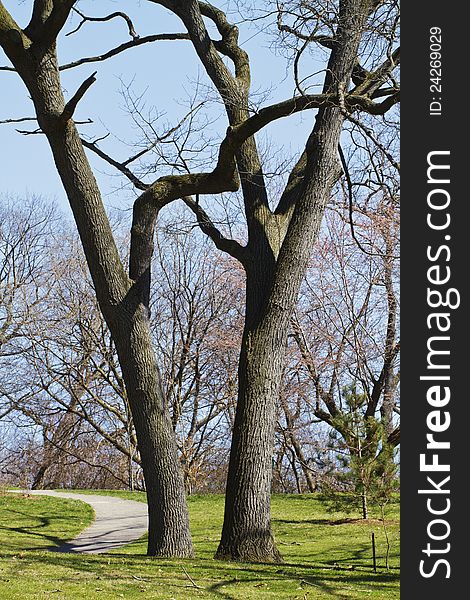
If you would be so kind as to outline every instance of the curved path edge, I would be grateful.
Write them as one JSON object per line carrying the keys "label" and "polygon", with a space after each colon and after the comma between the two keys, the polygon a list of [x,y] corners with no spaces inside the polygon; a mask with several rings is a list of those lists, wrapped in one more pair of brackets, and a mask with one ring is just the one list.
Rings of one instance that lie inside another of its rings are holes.
{"label": "curved path edge", "polygon": [[90,554],[102,553],[123,546],[140,538],[148,532],[148,512],[146,503],[130,500],[126,500],[110,496],[48,490],[20,490],[15,493],[20,493],[32,495],[46,495],[63,498],[80,500],[90,505],[95,513],[95,519],[91,525],[85,529],[74,539],[50,550],[58,552],[83,553]]}

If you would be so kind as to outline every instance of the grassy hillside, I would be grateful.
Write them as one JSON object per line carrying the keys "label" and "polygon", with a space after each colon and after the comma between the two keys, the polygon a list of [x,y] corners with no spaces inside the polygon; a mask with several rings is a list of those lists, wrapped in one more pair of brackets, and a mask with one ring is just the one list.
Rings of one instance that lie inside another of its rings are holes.
{"label": "grassy hillside", "polygon": [[[285,561],[283,565],[256,565],[213,561],[222,524],[223,496],[202,496],[189,498],[193,536],[197,557],[190,560],[165,560],[145,557],[145,539],[104,555],[78,555],[53,553],[44,550],[71,538],[92,520],[92,510],[84,503],[42,496],[26,497],[6,494],[0,497],[0,600],[50,598],[58,600],[136,598],[173,600],[211,599],[230,600],[330,600],[399,599],[399,561],[398,500],[387,507],[387,531],[390,541],[390,570],[385,569],[386,540],[382,524],[378,518],[363,522],[346,513],[329,511],[324,501],[313,495],[273,497],[273,522],[276,539]],[[375,574],[372,565],[371,532],[376,536],[378,570]],[[144,494],[113,492],[120,497],[145,500]]]}

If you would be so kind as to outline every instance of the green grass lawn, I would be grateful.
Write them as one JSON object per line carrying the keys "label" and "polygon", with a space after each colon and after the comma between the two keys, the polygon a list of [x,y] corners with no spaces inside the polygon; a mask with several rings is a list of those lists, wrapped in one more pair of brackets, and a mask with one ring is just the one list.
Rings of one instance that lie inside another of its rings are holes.
{"label": "green grass lawn", "polygon": [[[399,599],[399,552],[398,499],[386,508],[387,528],[390,541],[390,570],[384,569],[386,545],[382,523],[376,518],[364,523],[345,513],[328,511],[324,501],[314,495],[273,496],[273,525],[276,539],[285,561],[282,565],[257,565],[214,561],[212,557],[216,549],[222,524],[223,496],[193,496],[189,501],[196,558],[185,560],[153,559],[145,556],[145,539],[103,555],[80,555],[49,552],[44,549],[72,538],[93,519],[92,508],[81,502],[42,496],[26,497],[10,494],[0,495],[0,599],[53,599],[57,600],[138,598],[142,599],[187,600],[197,599],[242,600],[356,600]],[[371,532],[376,538],[378,568],[376,574],[372,567]],[[145,501],[144,494],[125,492],[105,492],[121,497]]]}

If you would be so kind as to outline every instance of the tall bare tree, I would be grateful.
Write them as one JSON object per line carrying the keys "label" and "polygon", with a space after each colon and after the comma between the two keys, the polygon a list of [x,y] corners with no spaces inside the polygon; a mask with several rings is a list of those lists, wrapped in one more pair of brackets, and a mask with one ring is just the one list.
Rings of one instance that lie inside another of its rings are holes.
{"label": "tall bare tree", "polygon": [[[196,51],[225,104],[231,133],[264,118],[269,121],[284,114],[283,110],[289,106],[289,112],[307,108],[318,108],[315,125],[309,137],[304,151],[291,173],[285,190],[272,209],[269,201],[258,151],[253,137],[248,138],[236,151],[236,164],[241,181],[248,232],[248,244],[241,249],[228,240],[222,240],[198,205],[185,200],[198,216],[201,226],[221,248],[226,250],[242,262],[246,273],[246,313],[238,375],[239,387],[237,411],[234,427],[226,497],[224,526],[217,557],[241,560],[281,560],[271,534],[270,515],[271,467],[276,403],[278,395],[288,328],[302,279],[332,190],[342,172],[338,156],[338,146],[344,122],[352,112],[361,110],[383,115],[396,103],[398,96],[395,84],[382,88],[398,59],[398,52],[386,44],[385,57],[377,58],[373,70],[368,71],[359,62],[359,55],[382,3],[346,1],[328,4],[329,11],[321,11],[316,2],[306,3],[311,13],[306,25],[312,28],[304,43],[318,44],[329,53],[321,95],[310,95],[299,88],[300,95],[294,99],[259,111],[250,118],[250,72],[248,56],[239,45],[236,27],[230,25],[222,11],[203,3],[168,2],[160,2],[178,14],[187,28]],[[222,40],[211,44],[202,16],[215,23]],[[234,65],[234,75],[225,66],[220,54],[230,58]],[[385,100],[375,104],[374,98],[385,96]]]}
{"label": "tall bare tree", "polygon": [[64,98],[59,71],[56,40],[76,1],[70,0],[36,0],[33,5],[32,17],[28,25],[22,29],[0,2],[0,44],[26,86],[34,104],[38,124],[48,141],[61,179],[73,212],[100,306],[112,334],[119,357],[135,424],[146,482],[149,511],[149,531],[148,554],[165,556],[191,556],[193,551],[183,481],[178,462],[175,437],[162,390],[159,372],[151,342],[148,314],[150,244],[142,248],[141,239],[148,241],[148,229],[141,221],[134,224],[129,275],[122,263],[96,181],[84,151],[73,117],[76,106],[94,80],[93,76],[86,80],[67,103]]}

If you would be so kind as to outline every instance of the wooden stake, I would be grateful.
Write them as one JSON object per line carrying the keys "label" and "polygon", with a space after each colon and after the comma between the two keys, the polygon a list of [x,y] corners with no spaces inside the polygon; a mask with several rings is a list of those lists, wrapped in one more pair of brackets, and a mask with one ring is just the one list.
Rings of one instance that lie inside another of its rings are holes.
{"label": "wooden stake", "polygon": [[372,534],[372,541],[373,559],[373,564],[374,572],[377,572],[376,561],[376,556],[375,539],[375,535],[373,531]]}

